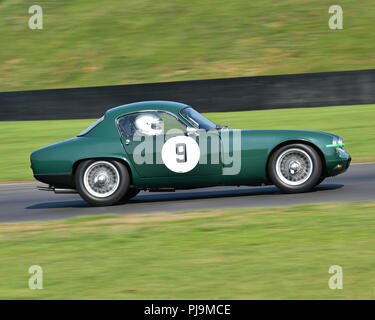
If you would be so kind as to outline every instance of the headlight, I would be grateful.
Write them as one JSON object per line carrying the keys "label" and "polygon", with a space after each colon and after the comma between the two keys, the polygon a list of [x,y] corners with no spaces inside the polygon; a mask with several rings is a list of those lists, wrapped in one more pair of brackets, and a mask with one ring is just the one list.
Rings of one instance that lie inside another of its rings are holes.
{"label": "headlight", "polygon": [[338,142],[339,147],[338,145],[338,147],[342,149],[344,149],[344,141],[342,137],[339,137]]}
{"label": "headlight", "polygon": [[337,150],[337,148],[344,149],[344,141],[342,137],[334,137],[332,141],[332,145],[331,146],[336,148]]}

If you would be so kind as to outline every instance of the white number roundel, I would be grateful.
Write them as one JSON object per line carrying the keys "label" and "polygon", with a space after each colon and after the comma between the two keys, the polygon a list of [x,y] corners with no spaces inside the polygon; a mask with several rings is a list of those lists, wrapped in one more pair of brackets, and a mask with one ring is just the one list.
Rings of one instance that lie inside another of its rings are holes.
{"label": "white number roundel", "polygon": [[190,171],[195,168],[199,161],[200,157],[200,149],[197,143],[193,138],[185,136],[177,136],[167,140],[162,149],[162,159],[167,168],[172,171],[178,173],[185,173]]}

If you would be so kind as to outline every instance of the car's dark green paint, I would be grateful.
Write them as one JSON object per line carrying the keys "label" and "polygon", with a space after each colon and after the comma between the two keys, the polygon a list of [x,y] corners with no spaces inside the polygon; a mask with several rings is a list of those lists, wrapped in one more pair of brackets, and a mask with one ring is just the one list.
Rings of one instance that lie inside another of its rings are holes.
{"label": "car's dark green paint", "polygon": [[[290,143],[304,143],[314,147],[322,158],[324,175],[328,177],[344,172],[350,164],[350,156],[340,148],[328,147],[337,136],[329,133],[313,131],[291,130],[241,130],[241,171],[235,175],[222,175],[223,164],[213,165],[199,165],[190,172],[183,174],[175,173],[168,171],[164,164],[154,165],[144,164],[144,171],[140,174],[141,167],[136,169],[131,158],[126,152],[124,146],[124,137],[121,137],[117,126],[117,120],[122,116],[129,113],[144,111],[164,111],[172,114],[187,126],[192,127],[190,123],[180,115],[180,110],[188,106],[181,103],[158,101],[149,101],[130,104],[111,109],[106,112],[104,120],[86,134],[36,150],[31,155],[32,170],[36,179],[56,187],[65,188],[74,188],[74,173],[79,161],[90,159],[118,159],[126,164],[132,179],[131,184],[137,188],[141,189],[170,187],[175,188],[189,188],[222,185],[257,185],[270,183],[267,171],[267,163],[272,153],[282,145]],[[163,170],[158,169],[157,166],[162,166]],[[337,166],[342,164],[342,170]],[[234,134],[232,129],[229,134]],[[219,135],[223,132],[218,130]]]}

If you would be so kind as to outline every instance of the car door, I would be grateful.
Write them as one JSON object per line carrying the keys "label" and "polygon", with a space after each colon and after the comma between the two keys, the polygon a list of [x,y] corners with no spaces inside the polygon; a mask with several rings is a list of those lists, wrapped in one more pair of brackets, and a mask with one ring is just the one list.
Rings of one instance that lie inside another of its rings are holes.
{"label": "car door", "polygon": [[221,175],[222,171],[222,162],[220,156],[220,150],[221,146],[219,133],[211,132],[208,138],[205,130],[188,135],[186,125],[174,115],[168,112],[160,111],[143,111],[125,115],[118,120],[118,124],[121,134],[121,141],[128,157],[140,177],[144,178],[163,177],[178,177],[195,176],[200,177]]}

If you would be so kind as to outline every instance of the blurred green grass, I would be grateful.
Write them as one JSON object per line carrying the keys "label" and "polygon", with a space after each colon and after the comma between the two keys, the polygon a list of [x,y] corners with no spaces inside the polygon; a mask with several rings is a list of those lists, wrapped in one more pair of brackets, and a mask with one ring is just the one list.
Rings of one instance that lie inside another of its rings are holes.
{"label": "blurred green grass", "polygon": [[[373,68],[375,62],[373,32],[375,24],[373,0],[338,0],[332,3],[322,0],[251,0],[226,1],[222,0],[167,0],[159,2],[151,0],[109,0],[98,3],[90,0],[58,1],[40,0],[36,3],[42,6],[44,14],[44,30],[32,30],[28,29],[29,7],[34,4],[27,0],[1,0],[0,5],[0,91],[5,91],[138,83],[194,79],[347,70]],[[344,29],[335,31],[328,29],[329,7],[333,4],[342,5],[344,12]]]}
{"label": "blurred green grass", "polygon": [[[62,221],[7,224],[0,224],[0,299],[374,299],[375,289],[375,262],[373,256],[375,225],[375,202],[361,203],[306,205],[278,208],[237,209],[140,215],[118,216],[114,215],[81,217]],[[29,290],[28,285],[28,270],[31,265],[41,265],[44,275],[43,290]],[[328,281],[331,276],[327,271],[332,264],[343,267],[343,290],[332,290],[328,288]]]}
{"label": "blurred green grass", "polygon": [[[375,128],[371,119],[375,119],[375,105],[363,105],[359,106],[353,106],[293,109],[218,113],[208,113],[204,115],[216,123],[229,125],[233,128],[252,129],[296,129],[315,130],[331,132],[343,136],[348,150],[356,162],[375,160]],[[0,122],[0,168],[0,181],[17,181],[33,179],[30,167],[29,156],[32,151],[43,146],[64,140],[75,136],[92,123],[94,119],[84,120],[29,121]]]}

